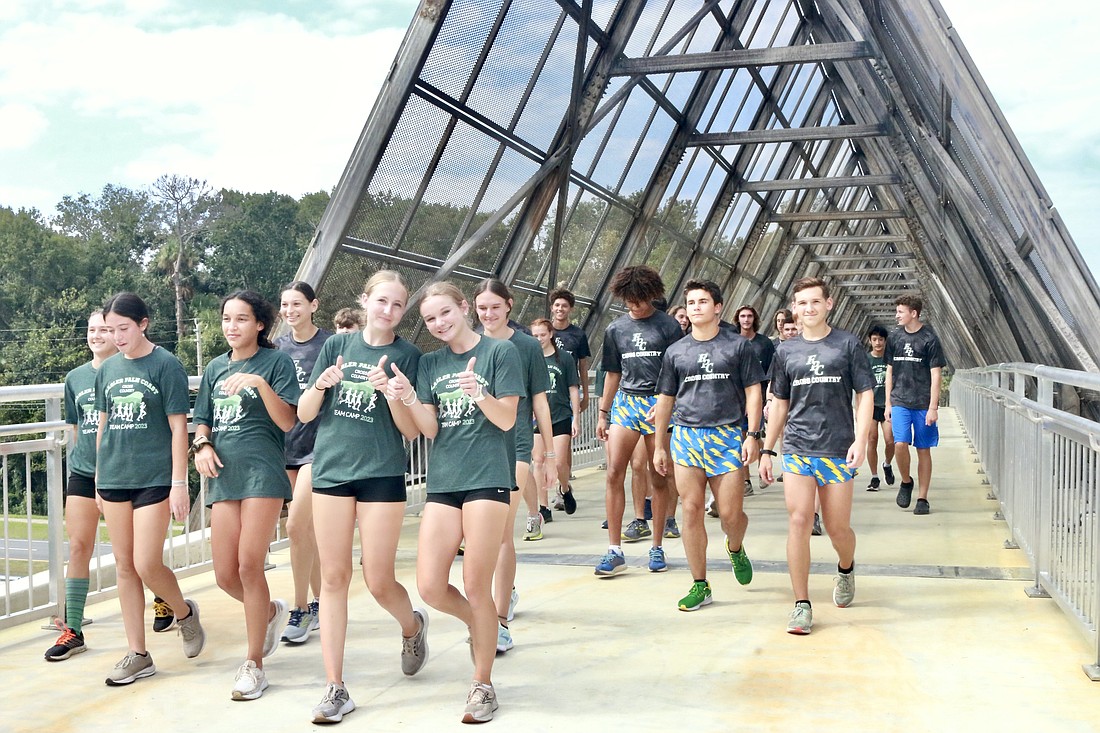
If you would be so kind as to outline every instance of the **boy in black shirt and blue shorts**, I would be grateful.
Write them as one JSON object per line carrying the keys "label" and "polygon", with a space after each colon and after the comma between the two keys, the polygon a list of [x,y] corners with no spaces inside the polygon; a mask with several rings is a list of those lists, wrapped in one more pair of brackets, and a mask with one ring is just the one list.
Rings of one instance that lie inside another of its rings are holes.
{"label": "boy in black shirt and blue shorts", "polygon": [[923,302],[918,296],[904,295],[896,299],[896,320],[899,326],[887,339],[884,358],[886,362],[886,412],[891,415],[895,445],[895,454],[901,479],[896,502],[903,509],[910,506],[914,484],[910,471],[909,444],[917,450],[919,494],[913,514],[926,515],[931,512],[927,499],[932,469],[931,448],[938,446],[938,414],[942,369],[946,364],[938,337],[920,321]]}
{"label": "boy in black shirt and blue shorts", "polygon": [[[821,511],[827,532],[839,559],[833,598],[835,605],[844,608],[854,600],[854,557],[856,538],[850,524],[854,477],[865,456],[866,442],[872,420],[874,378],[858,336],[829,326],[826,318],[833,305],[827,284],[817,278],[802,278],[793,285],[793,309],[803,328],[802,334],[779,345],[773,364],[771,387],[773,398],[769,419],[776,429],[769,430],[759,464],[764,480],[772,480],[774,447],[781,433],[783,441],[784,493],[789,516],[787,559],[795,600],[787,628],[788,634],[809,635],[813,622],[808,587],[810,563],[810,536],[813,523],[815,496],[820,495]],[[853,391],[857,396],[856,418],[854,422],[851,408]]]}
{"label": "boy in black shirt and blue shorts", "polygon": [[[686,307],[692,327],[688,334],[665,350],[658,386],[658,398],[654,422],[657,435],[664,435],[672,422],[671,460],[662,440],[657,442],[654,459],[655,469],[664,476],[675,463],[676,486],[684,503],[683,545],[694,581],[689,592],[677,605],[681,611],[693,611],[712,602],[712,593],[706,574],[707,533],[704,523],[704,499],[708,483],[714,493],[726,539],[725,545],[737,581],[744,586],[752,580],[752,567],[742,544],[749,520],[743,509],[745,483],[742,469],[758,457],[761,417],[761,386],[764,375],[751,343],[731,330],[718,328],[723,299],[719,286],[711,281],[689,280],[685,287]],[[747,415],[749,428],[743,437],[741,425]]]}

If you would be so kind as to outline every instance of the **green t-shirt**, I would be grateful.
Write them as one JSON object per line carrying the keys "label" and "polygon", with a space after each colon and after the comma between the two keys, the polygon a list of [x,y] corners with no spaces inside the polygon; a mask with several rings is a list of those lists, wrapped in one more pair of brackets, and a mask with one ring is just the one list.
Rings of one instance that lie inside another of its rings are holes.
{"label": "green t-shirt", "polygon": [[128,359],[121,353],[111,356],[102,363],[95,380],[95,410],[108,415],[98,453],[97,489],[135,489],[171,485],[172,471],[172,435],[168,420],[168,415],[187,414],[189,407],[188,377],[180,361],[163,347],[155,346],[151,354],[135,359]]}
{"label": "green t-shirt", "polygon": [[99,413],[95,408],[95,382],[97,370],[90,361],[68,372],[64,385],[64,406],[66,423],[74,425],[77,433],[75,445],[67,454],[70,473],[92,478],[95,474],[96,462],[96,437],[99,421]]}
{"label": "green t-shirt", "polygon": [[550,387],[547,393],[551,414],[551,419],[554,424],[573,418],[572,405],[570,397],[570,387],[579,385],[578,371],[572,356],[562,349],[558,349],[556,355],[544,356],[545,364],[549,375]]}
{"label": "green t-shirt", "polygon": [[211,440],[222,466],[218,470],[218,476],[208,480],[206,499],[208,505],[220,501],[238,501],[246,498],[263,497],[292,499],[291,487],[285,470],[284,453],[285,432],[274,423],[258,391],[250,387],[240,390],[236,395],[227,395],[222,388],[224,381],[232,375],[241,372],[260,375],[282,401],[295,406],[300,396],[293,360],[285,353],[271,348],[260,348],[253,356],[239,362],[232,362],[228,352],[213,359],[205,369],[200,385],[194,411],[193,422],[212,428]]}
{"label": "green t-shirt", "polygon": [[428,493],[440,493],[485,488],[510,488],[515,484],[514,461],[510,455],[508,434],[489,421],[477,405],[458,387],[458,374],[464,371],[471,357],[477,357],[474,370],[484,391],[498,398],[525,395],[520,358],[512,342],[483,337],[471,350],[463,354],[455,354],[447,346],[421,357],[417,374],[417,395],[420,402],[436,406],[439,429],[429,454],[428,469]]}
{"label": "green t-shirt", "polygon": [[383,355],[387,356],[386,373],[393,377],[393,363],[415,384],[421,353],[416,346],[397,336],[391,344],[375,347],[365,343],[361,332],[333,335],[322,346],[310,379],[310,389],[328,367],[335,365],[337,356],[342,356],[344,378],[339,386],[327,390],[319,413],[315,420],[318,424],[313,466],[313,486],[329,488],[361,479],[404,475],[407,458],[402,436],[394,422],[385,396],[377,392],[367,379],[368,372],[376,366]]}
{"label": "green t-shirt", "polygon": [[525,394],[520,398],[517,408],[517,420],[513,429],[515,445],[515,459],[530,463],[533,446],[533,408],[532,399],[534,395],[547,392],[550,386],[549,376],[544,367],[541,347],[536,339],[515,329],[509,340],[516,347],[520,357],[521,375],[525,388]]}

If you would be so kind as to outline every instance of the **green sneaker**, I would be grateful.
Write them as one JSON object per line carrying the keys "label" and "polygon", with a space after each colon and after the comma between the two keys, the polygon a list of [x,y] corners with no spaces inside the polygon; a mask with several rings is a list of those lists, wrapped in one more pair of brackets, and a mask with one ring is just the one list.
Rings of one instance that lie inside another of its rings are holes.
{"label": "green sneaker", "polygon": [[730,559],[735,577],[741,585],[746,585],[751,582],[753,575],[753,571],[751,562],[747,556],[742,541],[742,547],[736,553],[730,549],[728,536],[725,541],[725,547]]}
{"label": "green sneaker", "polygon": [[703,606],[708,605],[712,603],[712,592],[708,581],[700,581],[694,582],[688,594],[678,602],[678,606],[679,610],[688,612],[697,610]]}

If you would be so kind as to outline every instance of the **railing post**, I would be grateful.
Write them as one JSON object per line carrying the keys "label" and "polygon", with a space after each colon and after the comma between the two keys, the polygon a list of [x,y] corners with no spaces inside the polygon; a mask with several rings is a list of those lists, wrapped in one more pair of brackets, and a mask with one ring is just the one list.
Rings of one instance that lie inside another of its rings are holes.
{"label": "railing post", "polygon": [[[1049,594],[1041,585],[1040,580],[1049,569],[1048,564],[1051,553],[1052,531],[1051,527],[1052,505],[1054,494],[1054,436],[1041,421],[1039,431],[1038,481],[1035,487],[1037,512],[1036,523],[1036,540],[1033,548],[1035,567],[1035,578],[1034,585],[1025,591],[1029,598],[1050,598]],[[1046,377],[1037,377],[1037,386],[1036,401],[1045,407],[1053,407],[1053,381]]]}
{"label": "railing post", "polygon": [[[63,496],[64,486],[62,451],[68,435],[64,430],[59,433],[55,430],[49,434],[52,446],[45,452],[46,472],[47,533],[49,560],[49,602],[56,605],[56,615],[64,619],[65,579],[65,565],[66,557],[65,548]],[[61,398],[52,397],[45,400],[45,418],[47,422],[61,420]],[[29,563],[33,558],[33,550],[27,554]],[[31,494],[28,487],[28,499]],[[33,573],[29,573],[29,577],[33,577]]]}

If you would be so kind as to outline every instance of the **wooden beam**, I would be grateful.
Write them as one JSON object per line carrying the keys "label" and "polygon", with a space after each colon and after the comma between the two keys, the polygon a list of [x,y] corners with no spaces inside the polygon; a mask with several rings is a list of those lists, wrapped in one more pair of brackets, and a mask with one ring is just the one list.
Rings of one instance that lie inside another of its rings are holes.
{"label": "wooden beam", "polygon": [[877,276],[900,274],[910,275],[918,273],[916,267],[879,267],[877,268],[826,269],[826,274],[835,277],[842,277],[866,275],[869,276]]}
{"label": "wooden beam", "polygon": [[879,175],[845,176],[841,177],[813,177],[790,179],[768,180],[745,182],[737,189],[746,192],[756,192],[798,190],[888,185],[900,184],[901,180],[900,176],[893,174]]}
{"label": "wooden beam", "polygon": [[701,133],[693,135],[688,141],[687,146],[711,146],[756,144],[881,137],[889,134],[886,123],[861,125],[849,124],[843,125],[800,128],[783,128],[756,130],[733,131],[721,133]]}
{"label": "wooden beam", "polygon": [[869,288],[868,292],[874,290],[883,293],[893,292],[892,288],[903,289],[920,289],[920,285],[917,281],[907,280],[890,281],[886,282],[845,280],[833,283],[834,288],[843,289]]}
{"label": "wooden beam", "polygon": [[851,262],[880,260],[884,261],[903,260],[915,260],[915,255],[908,253],[882,253],[880,254],[854,254],[832,255],[815,255],[811,256],[811,261],[819,263],[832,263]]}
{"label": "wooden beam", "polygon": [[859,211],[832,211],[781,213],[774,213],[768,216],[768,222],[783,223],[796,223],[826,221],[873,220],[885,220],[902,219],[906,215],[900,210],[863,210]]}
{"label": "wooden beam", "polygon": [[623,59],[611,69],[611,76],[649,75],[722,69],[861,60],[874,57],[873,45],[863,41],[832,43],[814,43],[794,46],[643,57]]}
{"label": "wooden beam", "polygon": [[911,238],[907,235],[894,235],[847,235],[825,236],[794,237],[789,240],[792,246],[839,245],[853,245],[899,243],[907,243]]}

